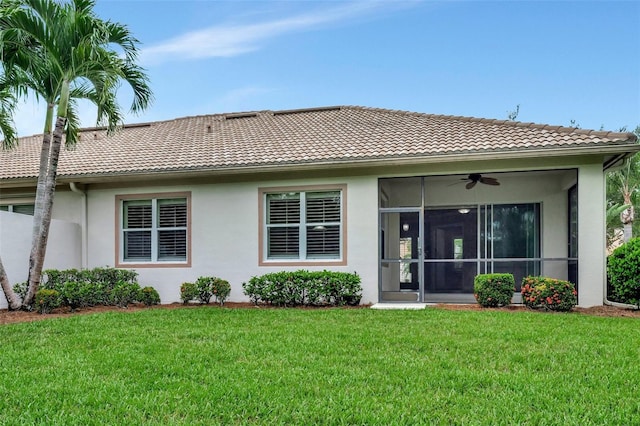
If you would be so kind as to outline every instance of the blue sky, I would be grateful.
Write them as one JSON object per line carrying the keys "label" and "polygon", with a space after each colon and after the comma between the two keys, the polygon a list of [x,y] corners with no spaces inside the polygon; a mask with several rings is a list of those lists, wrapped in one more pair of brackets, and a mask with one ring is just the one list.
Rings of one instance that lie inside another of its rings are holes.
{"label": "blue sky", "polygon": [[[97,0],[98,16],[127,24],[142,43],[141,61],[150,75],[156,101],[144,115],[127,117],[127,122],[142,122],[213,113],[303,108],[334,105],[357,105],[439,114],[505,119],[520,104],[518,120],[570,126],[572,120],[582,128],[617,130],[624,125],[631,129],[640,124],[640,1],[377,1],[358,2],[334,1],[224,1]],[[21,136],[41,132],[44,108],[29,100],[15,117]],[[94,126],[94,109],[83,106],[82,117],[84,126]],[[123,86],[122,100],[128,104],[131,96]]]}

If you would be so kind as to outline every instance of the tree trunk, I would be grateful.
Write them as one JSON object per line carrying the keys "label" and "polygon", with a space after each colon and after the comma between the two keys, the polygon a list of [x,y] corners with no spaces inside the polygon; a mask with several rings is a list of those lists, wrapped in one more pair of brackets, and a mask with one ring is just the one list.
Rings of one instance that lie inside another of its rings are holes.
{"label": "tree trunk", "polygon": [[623,226],[623,243],[628,242],[632,237],[632,228],[635,214],[634,207],[630,201],[630,197],[625,196],[625,201],[629,200],[629,207],[620,214],[620,218]]}
{"label": "tree trunk", "polygon": [[625,243],[629,241],[632,237],[632,223],[626,223],[624,224],[623,225],[623,243]]}
{"label": "tree trunk", "polygon": [[43,140],[41,149],[40,162],[36,193],[34,212],[32,234],[32,246],[30,259],[36,256],[34,252],[36,249],[42,223],[42,218],[44,206],[43,202],[44,194],[46,186],[48,170],[50,160],[51,128],[54,108],[54,104],[48,104],[47,108],[45,124],[43,134]]}
{"label": "tree trunk", "polygon": [[32,248],[32,254],[29,261],[29,281],[28,290],[22,305],[26,306],[31,304],[39,286],[46,252],[49,231],[56,184],[57,169],[63,134],[67,119],[61,116],[57,117],[52,139],[50,156],[46,180],[46,185],[42,201],[43,208],[41,225],[35,248]]}
{"label": "tree trunk", "polygon": [[20,308],[22,304],[18,295],[14,292],[6,274],[1,258],[0,259],[0,284],[5,296],[8,303],[9,310],[16,310]]}

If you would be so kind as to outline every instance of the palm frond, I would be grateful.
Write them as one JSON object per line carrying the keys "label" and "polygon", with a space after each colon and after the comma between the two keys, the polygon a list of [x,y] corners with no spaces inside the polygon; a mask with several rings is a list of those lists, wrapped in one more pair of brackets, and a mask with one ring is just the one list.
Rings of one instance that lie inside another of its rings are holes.
{"label": "palm frond", "polygon": [[80,120],[77,112],[78,108],[78,104],[76,100],[70,98],[69,104],[67,110],[66,118],[67,118],[65,130],[65,147],[68,149],[73,149],[76,145],[79,139]]}

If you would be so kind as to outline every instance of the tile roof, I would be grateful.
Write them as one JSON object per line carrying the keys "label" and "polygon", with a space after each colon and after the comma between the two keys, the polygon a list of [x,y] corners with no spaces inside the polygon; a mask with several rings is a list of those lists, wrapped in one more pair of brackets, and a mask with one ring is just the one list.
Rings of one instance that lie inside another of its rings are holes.
{"label": "tile roof", "polygon": [[[609,147],[628,146],[637,142],[634,134],[595,131],[555,126],[497,120],[427,114],[352,106],[340,106],[310,109],[205,115],[126,126],[114,135],[107,136],[105,130],[97,128],[83,130],[80,143],[72,150],[62,150],[58,171],[60,177],[125,175],[131,174],[197,170],[208,171],[268,167],[301,166],[312,164],[348,163],[436,156],[522,152],[568,148]],[[37,177],[41,135],[22,138],[17,150],[0,152],[0,179],[19,179]]]}

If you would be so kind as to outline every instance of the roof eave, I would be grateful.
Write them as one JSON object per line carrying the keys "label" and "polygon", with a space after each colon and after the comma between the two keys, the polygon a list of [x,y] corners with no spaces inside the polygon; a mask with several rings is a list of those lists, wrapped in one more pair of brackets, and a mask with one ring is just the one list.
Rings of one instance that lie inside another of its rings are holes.
{"label": "roof eave", "polygon": [[[146,179],[161,176],[194,177],[217,175],[245,175],[278,172],[287,172],[350,168],[359,168],[389,166],[399,166],[464,161],[482,161],[537,158],[543,157],[574,157],[588,155],[598,155],[629,156],[640,151],[640,145],[634,143],[613,145],[597,145],[581,147],[571,147],[545,148],[522,150],[504,150],[473,152],[460,152],[449,154],[428,154],[408,156],[369,158],[357,158],[335,159],[320,161],[263,164],[239,165],[224,167],[208,167],[173,169],[139,170],[120,172],[77,174],[70,175],[60,174],[58,178],[58,183],[79,182],[96,182]],[[29,186],[35,184],[36,178],[0,179],[0,187],[12,187]]]}

